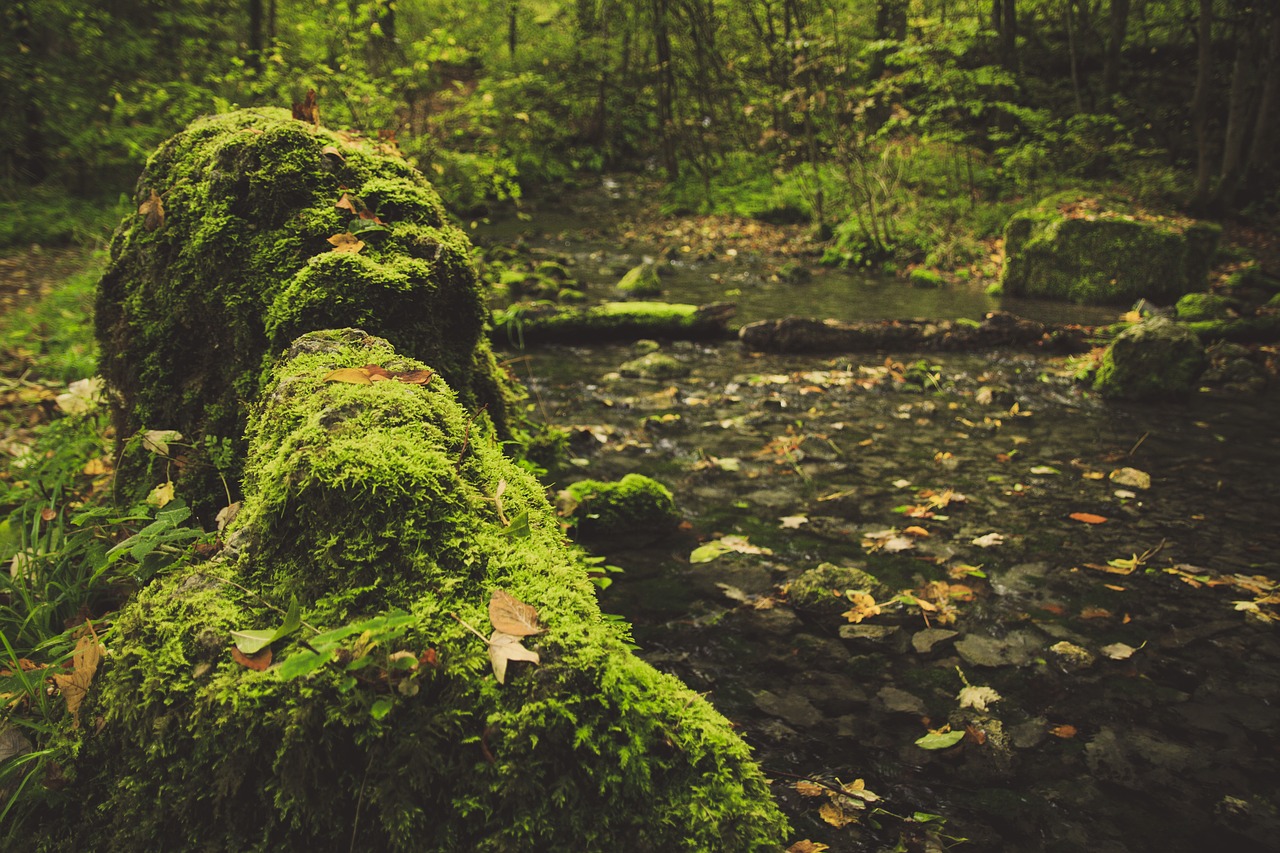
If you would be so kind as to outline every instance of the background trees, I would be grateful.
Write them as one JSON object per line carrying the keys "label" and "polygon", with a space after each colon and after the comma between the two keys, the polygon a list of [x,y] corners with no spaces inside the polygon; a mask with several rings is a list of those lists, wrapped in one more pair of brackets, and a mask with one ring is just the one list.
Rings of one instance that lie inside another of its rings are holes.
{"label": "background trees", "polygon": [[1280,106],[1280,12],[1262,0],[652,0],[485,0],[461,5],[429,0],[132,0],[13,0],[0,14],[0,185],[10,200],[33,183],[81,194],[125,189],[154,145],[197,115],[240,105],[287,104],[315,87],[326,123],[392,136],[464,209],[519,193],[521,184],[608,169],[653,168],[669,179],[671,208],[724,209],[782,219],[805,218],[844,235],[845,260],[886,253],[910,235],[891,213],[897,188],[926,183],[963,207],[974,200],[1034,195],[1065,181],[1122,181],[1141,199],[1182,202],[1215,213],[1272,210],[1277,194],[1276,122]]}

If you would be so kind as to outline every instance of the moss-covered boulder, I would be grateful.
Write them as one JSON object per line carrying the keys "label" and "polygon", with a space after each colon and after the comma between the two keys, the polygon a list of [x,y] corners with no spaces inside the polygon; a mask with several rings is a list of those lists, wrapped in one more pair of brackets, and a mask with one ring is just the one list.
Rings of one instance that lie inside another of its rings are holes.
{"label": "moss-covered boulder", "polygon": [[1209,292],[1196,292],[1186,294],[1179,298],[1173,309],[1176,317],[1179,321],[1201,321],[1222,320],[1237,316],[1238,303],[1229,297]]}
{"label": "moss-covered boulder", "polygon": [[1185,326],[1161,316],[1152,316],[1120,333],[1105,350],[1094,380],[1094,389],[1106,397],[1140,400],[1148,400],[1183,396],[1192,390],[1205,365],[1204,350],[1197,335]]}
{"label": "moss-covered boulder", "polygon": [[1005,263],[1001,278],[1002,292],[1008,295],[1024,295],[1093,304],[1125,304],[1144,298],[1167,304],[1183,294],[1205,286],[1210,263],[1220,235],[1220,227],[1209,223],[1134,215],[1118,203],[1103,202],[1076,192],[1054,195],[1034,207],[1018,212],[1009,221],[1005,230]]}
{"label": "moss-covered boulder", "polygon": [[865,593],[882,600],[887,594],[887,588],[875,577],[861,568],[850,566],[840,566],[825,562],[804,572],[789,584],[787,590],[789,600],[795,608],[827,614],[834,614],[850,608],[850,600],[847,595],[850,591]]}
{"label": "moss-covered boulder", "polygon": [[620,365],[618,371],[622,376],[654,380],[666,380],[687,376],[691,371],[688,365],[672,356],[662,352],[652,352],[627,361]]}
{"label": "moss-covered boulder", "polygon": [[[105,641],[110,649],[79,712],[78,756],[29,849],[192,850],[779,850],[787,828],[747,747],[705,699],[633,656],[617,623],[601,618],[582,554],[567,543],[539,484],[500,453],[491,430],[474,421],[443,381],[354,384],[324,380],[335,369],[377,364],[393,372],[423,368],[363,332],[350,330],[305,336],[271,377],[263,406],[253,418],[245,500],[227,551],[218,559],[177,572],[145,590],[121,612]],[[233,631],[277,629],[270,657],[233,657]],[[496,589],[508,593],[506,639],[485,640],[501,621],[489,605]],[[514,650],[513,638],[540,660],[512,657],[501,684],[492,659]]]}
{"label": "moss-covered boulder", "polygon": [[[248,406],[261,387],[265,364],[300,334],[313,329],[359,325],[433,365],[470,409],[482,408],[501,425],[504,415],[502,381],[484,333],[486,315],[466,236],[448,222],[439,198],[429,182],[398,156],[368,142],[292,119],[286,110],[244,110],[199,120],[156,150],[137,184],[138,215],[125,220],[112,242],[109,265],[99,285],[95,314],[103,374],[110,388],[117,436],[123,441],[143,429],[175,429],[186,438],[180,467],[162,461],[159,476],[178,475],[178,493],[205,511],[227,502],[219,472],[236,488]],[[122,486],[146,481],[145,453],[122,465]]]}
{"label": "moss-covered boulder", "polygon": [[632,268],[617,282],[616,287],[619,292],[634,296],[657,296],[663,291],[656,265],[652,263],[643,263]]}
{"label": "moss-covered boulder", "polygon": [[580,541],[597,546],[624,547],[646,544],[672,532],[682,520],[672,493],[661,483],[647,476],[631,473],[616,481],[583,480],[572,484],[561,494],[562,511],[567,511]]}

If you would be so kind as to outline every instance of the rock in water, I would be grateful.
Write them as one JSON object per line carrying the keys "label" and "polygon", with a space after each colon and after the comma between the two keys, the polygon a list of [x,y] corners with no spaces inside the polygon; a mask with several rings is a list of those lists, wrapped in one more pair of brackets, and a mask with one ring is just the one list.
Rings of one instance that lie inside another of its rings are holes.
{"label": "rock in water", "polygon": [[1094,381],[1094,388],[1106,397],[1140,400],[1149,400],[1184,396],[1192,390],[1205,365],[1204,351],[1196,335],[1185,326],[1160,316],[1152,316],[1130,327],[1115,338],[1104,353]]}
{"label": "rock in water", "polygon": [[[423,363],[402,358],[385,342],[351,329],[305,336],[272,374],[251,425],[245,501],[223,556],[176,572],[145,589],[121,612],[81,713],[78,758],[30,849],[192,850],[780,850],[788,829],[747,746],[705,699],[633,655],[622,627],[601,617],[582,554],[567,543],[540,484],[506,457],[438,377],[426,383],[324,381],[334,370],[375,364],[394,374],[423,369]],[[284,629],[294,627],[268,645],[275,660],[261,672],[233,656],[233,631]],[[540,658],[512,657],[502,684],[491,674],[492,648],[519,645]],[[489,602],[498,589],[515,600],[496,616]],[[495,629],[526,634],[488,643],[462,623],[487,636]]]}
{"label": "rock in water", "polygon": [[236,488],[244,453],[242,435],[250,402],[258,395],[267,362],[308,330],[358,325],[389,340],[407,354],[430,362],[472,411],[483,407],[501,429],[505,415],[503,382],[484,334],[486,314],[466,235],[449,223],[438,195],[427,180],[387,147],[292,119],[286,110],[243,110],[201,119],[162,145],[150,159],[138,183],[139,213],[123,221],[111,245],[111,261],[99,285],[95,312],[101,369],[111,393],[116,433],[122,443],[143,430],[175,430],[183,436],[180,467],[141,450],[127,453],[119,470],[122,495],[137,495],[175,474],[178,495],[209,517],[227,502],[223,478]]}

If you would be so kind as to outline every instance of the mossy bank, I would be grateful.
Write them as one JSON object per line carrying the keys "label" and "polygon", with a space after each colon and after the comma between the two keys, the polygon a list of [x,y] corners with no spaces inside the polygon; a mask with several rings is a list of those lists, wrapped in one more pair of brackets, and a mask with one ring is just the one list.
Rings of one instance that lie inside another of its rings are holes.
{"label": "mossy bank", "polygon": [[234,486],[239,475],[248,405],[260,389],[265,365],[298,335],[313,329],[359,325],[433,365],[472,410],[482,407],[502,427],[505,409],[503,383],[484,335],[486,315],[466,236],[450,224],[433,186],[390,149],[293,119],[284,110],[244,110],[199,120],[155,151],[137,185],[138,214],[124,220],[112,243],[110,264],[100,283],[95,313],[103,374],[111,388],[116,435],[123,441],[143,429],[177,430],[185,437],[180,464],[155,463],[148,453],[126,456],[121,484],[136,487],[177,475],[178,493],[207,513],[226,502],[219,473]]}
{"label": "mossy bank", "polygon": [[[631,654],[624,629],[601,616],[581,553],[568,544],[539,484],[501,454],[491,429],[477,425],[444,382],[349,384],[323,380],[335,368],[377,364],[391,371],[422,368],[361,331],[349,330],[304,337],[272,378],[265,404],[252,423],[246,499],[227,553],[148,587],[120,615],[80,716],[78,755],[32,849],[385,850],[780,850],[787,828],[747,747],[706,700]],[[462,623],[489,634],[488,601],[498,588],[536,609],[542,631],[522,639],[541,663],[511,662],[502,685],[493,676],[487,642]],[[232,632],[280,626],[293,598],[299,603],[296,630],[270,644],[275,662],[259,672],[233,659]],[[325,629],[352,632],[331,656],[304,675],[292,664]],[[398,618],[397,632],[368,619]]]}

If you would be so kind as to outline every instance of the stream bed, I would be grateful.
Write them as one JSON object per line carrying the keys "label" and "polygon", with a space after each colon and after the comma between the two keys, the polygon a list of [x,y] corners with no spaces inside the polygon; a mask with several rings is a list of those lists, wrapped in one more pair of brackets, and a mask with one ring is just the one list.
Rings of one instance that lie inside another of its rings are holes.
{"label": "stream bed", "polygon": [[[1067,362],[1024,353],[948,354],[887,353],[826,357],[752,354],[736,344],[663,343],[686,375],[655,379],[623,376],[617,369],[647,345],[546,348],[500,354],[529,389],[532,416],[570,432],[570,464],[549,474],[558,485],[643,472],[669,486],[686,521],[678,533],[655,542],[615,542],[605,554],[621,571],[601,594],[602,607],[630,622],[639,655],[708,696],[750,742],[793,826],[793,839],[827,844],[830,850],[1133,851],[1272,850],[1280,831],[1280,643],[1276,636],[1280,542],[1280,403],[1274,394],[1245,398],[1206,393],[1180,404],[1138,406],[1102,402],[1073,381]],[[576,240],[560,232],[542,244],[587,260],[601,252],[598,231]],[[707,258],[692,274],[719,284],[742,268]],[[867,597],[850,588],[854,568],[875,576]],[[794,592],[816,578],[832,587],[817,599]],[[900,284],[905,316],[920,316],[910,288]],[[807,310],[816,300],[792,290],[791,304]],[[974,301],[950,316],[973,316]]]}

